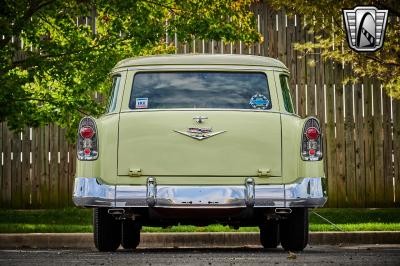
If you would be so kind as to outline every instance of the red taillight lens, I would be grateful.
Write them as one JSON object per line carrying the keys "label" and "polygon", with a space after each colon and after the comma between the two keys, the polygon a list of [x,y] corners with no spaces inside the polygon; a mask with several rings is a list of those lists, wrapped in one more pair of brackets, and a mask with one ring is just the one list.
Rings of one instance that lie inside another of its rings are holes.
{"label": "red taillight lens", "polygon": [[84,151],[85,156],[86,155],[90,155],[91,151],[89,148],[85,148]]}
{"label": "red taillight lens", "polygon": [[312,140],[316,140],[319,136],[319,132],[315,127],[311,127],[306,130],[306,135],[308,139]]}
{"label": "red taillight lens", "polygon": [[77,154],[78,160],[87,161],[92,161],[98,159],[98,137],[96,124],[94,119],[90,117],[86,117],[81,120],[79,126],[78,133],[77,150]]}
{"label": "red taillight lens", "polygon": [[87,126],[86,127],[82,127],[80,130],[80,134],[83,138],[87,139],[85,138],[92,138],[94,135],[94,131],[91,127]]}

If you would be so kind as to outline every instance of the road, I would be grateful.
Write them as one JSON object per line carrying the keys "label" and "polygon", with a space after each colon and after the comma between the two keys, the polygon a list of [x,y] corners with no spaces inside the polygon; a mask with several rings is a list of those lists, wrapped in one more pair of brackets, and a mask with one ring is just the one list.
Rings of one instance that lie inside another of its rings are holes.
{"label": "road", "polygon": [[315,246],[306,248],[304,252],[290,254],[281,249],[271,250],[264,250],[258,247],[234,248],[202,249],[140,249],[133,251],[127,251],[123,250],[113,253],[102,253],[92,250],[0,250],[0,265],[39,265],[43,266],[48,265],[160,265],[271,265],[290,265],[294,264],[311,265],[400,265],[400,245],[363,245],[359,246]]}

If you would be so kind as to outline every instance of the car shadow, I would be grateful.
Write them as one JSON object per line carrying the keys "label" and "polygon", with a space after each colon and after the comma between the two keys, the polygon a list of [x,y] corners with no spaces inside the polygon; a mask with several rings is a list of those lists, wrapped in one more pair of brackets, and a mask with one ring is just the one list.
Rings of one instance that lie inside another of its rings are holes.
{"label": "car shadow", "polygon": [[[289,251],[285,251],[282,247],[274,248],[249,247],[248,247],[227,247],[205,248],[207,247],[202,248],[184,247],[150,248],[142,248],[138,247],[138,248],[134,250],[124,249],[120,249],[116,252],[123,253],[178,253],[210,253],[214,254],[223,253],[238,253],[236,252],[245,253],[261,253],[284,254],[289,254]],[[312,247],[308,247],[302,251],[290,252],[292,253],[299,254],[308,253],[313,254],[318,253],[322,253],[327,252],[317,248],[317,249]]]}

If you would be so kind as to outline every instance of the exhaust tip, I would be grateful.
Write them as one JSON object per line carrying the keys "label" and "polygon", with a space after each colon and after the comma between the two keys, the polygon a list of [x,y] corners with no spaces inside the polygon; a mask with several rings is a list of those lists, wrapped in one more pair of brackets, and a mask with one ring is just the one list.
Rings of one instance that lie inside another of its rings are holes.
{"label": "exhaust tip", "polygon": [[108,213],[112,215],[123,215],[125,212],[125,210],[121,208],[115,208],[111,209],[108,209]]}
{"label": "exhaust tip", "polygon": [[292,211],[292,209],[290,208],[276,208],[275,211],[276,214],[282,214],[286,215],[291,213]]}

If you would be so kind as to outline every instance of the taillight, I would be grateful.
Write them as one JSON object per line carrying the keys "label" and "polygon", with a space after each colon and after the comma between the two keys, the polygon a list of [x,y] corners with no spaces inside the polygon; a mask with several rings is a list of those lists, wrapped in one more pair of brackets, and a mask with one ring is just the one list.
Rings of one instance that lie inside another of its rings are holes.
{"label": "taillight", "polygon": [[319,135],[319,131],[315,127],[311,127],[306,130],[306,134],[307,138],[311,140],[315,140],[318,139]]}
{"label": "taillight", "polygon": [[81,137],[86,138],[92,138],[94,135],[94,130],[89,126],[85,126],[81,128],[80,129],[80,133]]}
{"label": "taillight", "polygon": [[79,125],[78,133],[77,150],[77,158],[80,160],[90,161],[91,160],[96,160],[98,157],[98,143],[97,128],[94,119],[89,117],[84,117],[81,121]]}
{"label": "taillight", "polygon": [[309,118],[306,122],[303,129],[302,137],[301,152],[301,156],[303,160],[316,161],[323,159],[323,147],[322,135],[319,123],[316,118]]}

